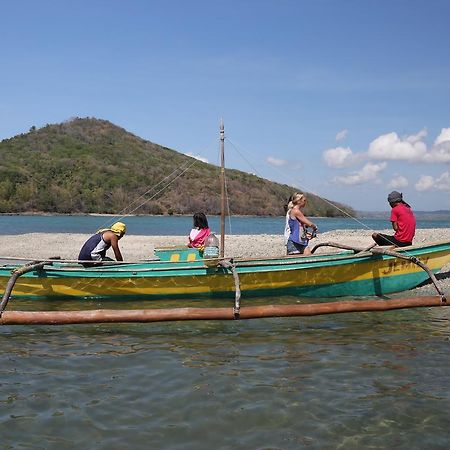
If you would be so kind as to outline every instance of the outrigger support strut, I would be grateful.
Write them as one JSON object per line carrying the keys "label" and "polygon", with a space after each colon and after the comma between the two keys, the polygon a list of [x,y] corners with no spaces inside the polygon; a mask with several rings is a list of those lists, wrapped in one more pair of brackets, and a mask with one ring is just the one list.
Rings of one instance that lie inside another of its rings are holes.
{"label": "outrigger support strut", "polygon": [[232,259],[228,260],[220,260],[218,264],[227,269],[228,269],[232,272],[235,284],[235,303],[233,309],[234,318],[239,320],[240,312],[240,300],[241,296],[240,283],[239,276],[236,270],[236,266]]}
{"label": "outrigger support strut", "polygon": [[18,278],[22,275],[29,272],[41,269],[46,265],[51,265],[52,263],[47,261],[45,262],[32,261],[12,271],[12,275],[8,281],[2,299],[0,303],[0,318],[5,310],[9,300],[11,296],[11,293]]}
{"label": "outrigger support strut", "polygon": [[439,286],[438,281],[435,276],[433,272],[423,263],[415,256],[407,255],[389,249],[377,247],[373,245],[369,247],[365,248],[354,247],[330,242],[331,243],[324,243],[318,244],[312,248],[312,254],[321,246],[326,246],[348,250],[352,250],[357,253],[368,251],[374,254],[379,254],[392,256],[401,259],[407,260],[417,265],[421,268],[427,273],[441,298],[442,303],[446,303],[447,300],[444,293]]}

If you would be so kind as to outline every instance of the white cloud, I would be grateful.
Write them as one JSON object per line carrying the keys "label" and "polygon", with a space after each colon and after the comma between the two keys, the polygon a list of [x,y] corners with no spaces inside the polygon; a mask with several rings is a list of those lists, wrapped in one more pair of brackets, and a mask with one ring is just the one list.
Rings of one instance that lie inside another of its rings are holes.
{"label": "white cloud", "polygon": [[424,162],[433,163],[450,163],[450,141],[446,141],[434,147],[426,154],[424,158]]}
{"label": "white cloud", "polygon": [[322,156],[326,164],[330,167],[337,168],[341,168],[350,166],[355,159],[355,156],[352,151],[349,147],[343,148],[345,147],[338,147],[332,148],[327,150],[323,152]]}
{"label": "white cloud", "polygon": [[425,191],[432,189],[434,180],[431,176],[422,175],[419,179],[417,183],[415,185],[415,189],[420,192]]}
{"label": "white cloud", "polygon": [[184,154],[191,157],[192,157],[198,160],[203,162],[208,163],[208,159],[205,158],[200,156],[201,155],[195,155],[190,152]]}
{"label": "white cloud", "polygon": [[437,190],[442,191],[450,191],[450,173],[448,172],[444,172],[435,182],[435,186]]}
{"label": "white cloud", "polygon": [[450,128],[443,128],[438,136],[435,140],[433,148],[430,151],[425,158],[425,162],[436,163],[450,163]]}
{"label": "white cloud", "polygon": [[267,162],[268,164],[273,166],[278,167],[286,166],[288,163],[288,161],[270,156],[268,157],[267,158]]}
{"label": "white cloud", "polygon": [[406,141],[412,143],[410,144],[415,144],[415,143],[423,140],[427,135],[427,130],[423,129],[415,135],[411,135],[406,137],[405,139]]}
{"label": "white cloud", "polygon": [[450,173],[445,171],[442,175],[437,178],[427,175],[422,175],[419,179],[415,186],[416,190],[421,192],[428,191],[450,191]]}
{"label": "white cloud", "polygon": [[427,151],[425,143],[420,140],[424,136],[425,130],[416,135],[412,135],[402,139],[394,132],[379,136],[369,145],[368,154],[369,158],[380,160],[398,160],[417,161],[423,159]]}
{"label": "white cloud", "polygon": [[443,128],[442,127],[441,132],[434,142],[434,145],[438,145],[443,143],[444,142],[449,142],[450,140],[450,128]]}
{"label": "white cloud", "polygon": [[370,143],[367,154],[369,158],[377,160],[401,160],[410,162],[443,163],[450,163],[450,128],[443,128],[436,139],[432,148],[428,149],[423,139],[427,136],[427,130],[422,130],[414,135],[407,136],[401,139],[395,132],[382,135]]}
{"label": "white cloud", "polygon": [[368,162],[370,163],[365,164],[362,169],[358,172],[353,172],[345,176],[336,177],[334,180],[335,183],[347,185],[358,185],[370,182],[375,183],[380,183],[379,175],[386,167],[387,164],[384,162],[376,164]]}
{"label": "white cloud", "polygon": [[340,141],[346,138],[348,134],[348,130],[346,129],[339,131],[336,135],[335,139],[337,140],[335,141]]}
{"label": "white cloud", "polygon": [[[350,147],[338,147],[327,149],[322,153],[322,157],[327,166],[334,168],[341,168],[353,166],[369,159],[380,161],[406,161],[412,163],[450,163],[450,128],[442,128],[440,134],[435,140],[434,144],[429,150],[424,140],[428,133],[426,129],[424,129],[415,134],[405,136],[400,138],[396,132],[393,132],[381,135],[372,141],[369,146],[367,152],[353,152]],[[338,135],[344,135],[346,130],[342,130]]]}
{"label": "white cloud", "polygon": [[392,180],[388,183],[388,187],[394,189],[400,189],[408,186],[409,182],[408,181],[404,176],[398,175],[395,178],[391,179]]}

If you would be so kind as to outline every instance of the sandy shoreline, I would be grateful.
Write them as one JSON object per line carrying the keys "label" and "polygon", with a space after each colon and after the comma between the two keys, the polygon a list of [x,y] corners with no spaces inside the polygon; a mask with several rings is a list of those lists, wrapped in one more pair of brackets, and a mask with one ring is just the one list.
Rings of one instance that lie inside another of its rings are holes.
{"label": "sandy shoreline", "polygon": [[[86,234],[44,233],[28,233],[20,235],[0,235],[0,257],[13,257],[43,259],[59,255],[62,259],[77,259],[80,248],[90,235]],[[232,257],[252,257],[279,256],[285,254],[283,235],[230,235],[225,237],[225,256]],[[154,248],[186,244],[187,238],[183,236],[151,236],[127,235],[119,241],[124,260],[133,261],[151,258],[154,256]],[[312,240],[310,246],[325,242],[333,242],[362,247],[372,245],[371,232],[367,230],[335,230],[320,234]],[[450,240],[450,228],[439,228],[437,229],[418,229],[414,240],[415,244],[427,243]],[[108,255],[114,257],[110,249]],[[380,232],[391,232],[387,229]]]}

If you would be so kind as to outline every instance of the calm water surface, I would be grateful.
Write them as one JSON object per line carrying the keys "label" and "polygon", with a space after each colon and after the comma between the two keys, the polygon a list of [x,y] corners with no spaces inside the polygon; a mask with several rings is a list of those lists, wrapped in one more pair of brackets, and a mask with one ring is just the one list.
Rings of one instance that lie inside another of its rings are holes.
{"label": "calm water surface", "polygon": [[[233,322],[202,321],[157,324],[2,327],[0,378],[0,448],[91,449],[146,448],[183,449],[360,449],[364,448],[431,449],[447,448],[450,435],[447,413],[450,409],[450,373],[448,312],[443,308],[298,318],[268,319]],[[25,301],[17,308],[30,309],[33,305]],[[62,309],[73,309],[71,302],[63,302]],[[39,304],[39,309],[52,309],[50,304]],[[90,302],[85,307],[98,308],[97,304]]]}
{"label": "calm water surface", "polygon": [[[449,310],[436,308],[377,313],[346,314],[304,318],[265,319],[233,322],[202,321],[152,324],[1,327],[0,402],[0,449],[194,449],[447,449],[450,435],[447,413],[450,409],[450,343]],[[106,217],[76,216],[39,217],[0,216],[0,233],[7,234],[35,232],[91,232],[105,224]],[[191,224],[191,218],[158,218],[137,217],[126,219],[131,234],[184,234]],[[284,218],[238,218],[233,220],[235,234],[279,233],[284,224]],[[13,300],[8,307],[12,309],[80,309],[79,302],[38,302]],[[350,219],[317,219],[320,230],[362,227]],[[150,307],[149,302],[110,303],[106,307],[127,308]],[[450,227],[448,221],[422,223],[421,228]],[[372,229],[386,229],[386,221],[369,221]],[[96,302],[83,302],[82,308],[100,308]],[[298,298],[284,298],[285,302],[298,302]],[[165,302],[155,306],[180,306]]]}

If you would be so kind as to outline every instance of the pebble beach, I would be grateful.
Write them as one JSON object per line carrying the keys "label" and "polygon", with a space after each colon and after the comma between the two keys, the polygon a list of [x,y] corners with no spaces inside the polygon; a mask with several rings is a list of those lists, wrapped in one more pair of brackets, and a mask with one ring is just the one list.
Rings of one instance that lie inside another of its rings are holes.
{"label": "pebble beach", "polygon": [[[58,256],[66,260],[75,260],[82,245],[91,236],[86,234],[48,233],[29,233],[20,235],[0,235],[0,259],[10,258],[43,259]],[[285,255],[285,250],[283,235],[228,235],[225,239],[225,257],[246,257],[253,258]],[[125,235],[120,242],[120,247],[125,261],[135,261],[154,258],[154,248],[186,245],[187,240],[186,236],[153,236]],[[311,247],[320,243],[333,242],[358,247],[368,247],[373,243],[370,232],[366,230],[336,230],[318,234],[310,243]],[[450,228],[438,228],[434,229],[417,229],[414,241],[416,245],[450,240]],[[439,277],[442,287],[446,292],[450,292],[450,281],[449,277],[450,261],[443,268]],[[326,251],[324,247],[320,247],[317,253]],[[387,229],[380,232],[389,233],[392,231]],[[108,255],[114,257],[110,249]]]}
{"label": "pebble beach", "polygon": [[[80,248],[91,235],[86,234],[58,233],[28,233],[19,235],[0,235],[0,257],[12,257],[44,259],[55,256],[70,260],[77,259]],[[259,234],[257,235],[227,235],[225,239],[225,257],[267,257],[284,255],[286,251],[282,235]],[[125,235],[120,241],[120,247],[125,261],[134,261],[152,258],[154,254],[154,248],[187,245],[187,236],[159,236]],[[360,247],[366,247],[372,245],[371,231],[357,229],[355,230],[335,230],[318,234],[310,243],[310,247],[320,243],[331,242]],[[415,245],[450,240],[450,228],[437,228],[435,229],[418,229],[414,241]],[[388,229],[379,231],[385,233],[391,233]],[[108,255],[113,257],[113,253],[110,249]],[[317,251],[322,252],[326,250],[322,248]]]}

